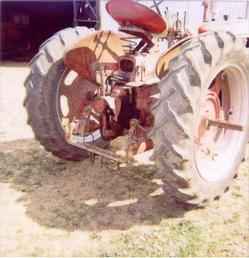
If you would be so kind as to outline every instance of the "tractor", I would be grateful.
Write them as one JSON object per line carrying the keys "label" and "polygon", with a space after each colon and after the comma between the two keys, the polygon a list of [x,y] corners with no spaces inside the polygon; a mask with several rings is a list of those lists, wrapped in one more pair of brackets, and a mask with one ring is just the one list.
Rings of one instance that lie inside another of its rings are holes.
{"label": "tractor", "polygon": [[174,20],[168,18],[167,12],[160,9],[160,2],[154,0],[154,9],[147,6],[142,1],[128,0],[108,0],[105,7],[108,14],[118,25],[118,30],[90,29],[83,27],[68,28],[58,32],[41,45],[38,54],[31,60],[31,71],[25,83],[27,96],[24,102],[28,115],[28,123],[32,128],[36,138],[47,151],[60,158],[73,161],[79,161],[97,156],[103,159],[107,159],[121,166],[155,166],[158,175],[162,176],[165,192],[180,202],[198,206],[206,206],[210,201],[219,199],[222,194],[228,190],[231,183],[245,154],[246,147],[249,137],[249,58],[246,39],[235,35],[230,31],[212,28],[205,23],[210,13],[210,1],[204,1],[203,23],[195,33],[187,29],[185,20],[176,15]]}

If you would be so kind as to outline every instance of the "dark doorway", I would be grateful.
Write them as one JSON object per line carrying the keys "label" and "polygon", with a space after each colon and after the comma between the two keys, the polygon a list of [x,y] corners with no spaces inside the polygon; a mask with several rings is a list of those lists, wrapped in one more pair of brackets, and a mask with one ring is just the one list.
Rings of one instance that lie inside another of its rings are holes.
{"label": "dark doorway", "polygon": [[[64,1],[48,0],[32,1],[28,0],[24,1],[14,1],[4,0],[0,2],[1,13],[0,28],[1,39],[0,50],[0,60],[19,60],[24,61],[30,59],[37,51],[40,44],[58,31],[65,28],[80,25],[90,27],[96,27],[98,23],[98,13],[96,1],[91,0],[89,1],[82,1],[78,0]],[[95,11],[96,16],[93,15]]]}

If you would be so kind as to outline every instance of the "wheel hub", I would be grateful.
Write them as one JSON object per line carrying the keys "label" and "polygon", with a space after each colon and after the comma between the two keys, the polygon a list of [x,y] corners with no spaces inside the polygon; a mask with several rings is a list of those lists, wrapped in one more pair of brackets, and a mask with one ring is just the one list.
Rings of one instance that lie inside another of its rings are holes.
{"label": "wheel hub", "polygon": [[208,119],[217,120],[221,117],[222,110],[221,103],[219,97],[215,91],[209,90],[201,108],[200,115],[200,122],[198,128],[197,139],[197,143],[201,143],[203,139],[203,138],[208,136],[208,132],[211,130],[208,125]]}

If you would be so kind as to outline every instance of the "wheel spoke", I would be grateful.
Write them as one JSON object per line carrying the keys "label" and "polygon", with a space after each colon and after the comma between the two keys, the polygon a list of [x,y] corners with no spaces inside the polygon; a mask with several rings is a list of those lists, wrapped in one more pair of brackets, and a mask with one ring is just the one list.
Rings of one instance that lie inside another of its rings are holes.
{"label": "wheel spoke", "polygon": [[64,96],[67,97],[69,93],[70,89],[70,86],[65,85],[64,83],[65,82],[61,83],[60,90],[60,96]]}
{"label": "wheel spoke", "polygon": [[68,111],[67,117],[71,123],[74,118],[79,118],[82,110],[85,104],[87,104],[87,95],[89,92],[93,92],[97,89],[97,85],[93,83],[78,76],[72,81],[69,85],[65,83],[67,76],[70,72],[71,71],[68,71],[61,82],[59,96],[60,99],[63,96],[67,97]]}

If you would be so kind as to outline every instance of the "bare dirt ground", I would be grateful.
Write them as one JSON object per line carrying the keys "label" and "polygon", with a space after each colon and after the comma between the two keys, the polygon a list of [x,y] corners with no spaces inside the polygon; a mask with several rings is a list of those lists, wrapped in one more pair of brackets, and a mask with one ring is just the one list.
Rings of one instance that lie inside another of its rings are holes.
{"label": "bare dirt ground", "polygon": [[88,161],[77,163],[62,161],[45,152],[41,146],[33,139],[32,131],[26,125],[26,115],[22,106],[24,95],[23,83],[29,68],[24,64],[5,64],[0,67],[0,224],[0,256],[217,256],[249,256],[249,161],[244,162],[240,167],[239,176],[234,182],[229,192],[225,194],[223,198],[204,209],[194,209],[178,204],[163,193],[160,183],[156,178],[153,170],[135,168],[131,169],[124,168],[119,170],[110,167],[101,167],[98,161],[94,164]]}
{"label": "bare dirt ground", "polygon": [[1,119],[0,124],[0,140],[2,141],[29,138],[33,137],[32,131],[26,124],[26,120],[27,120],[25,111],[23,107],[23,103],[25,92],[23,85],[26,78],[29,72],[29,68],[28,64],[24,63],[9,63],[1,64],[0,62],[0,115]]}

